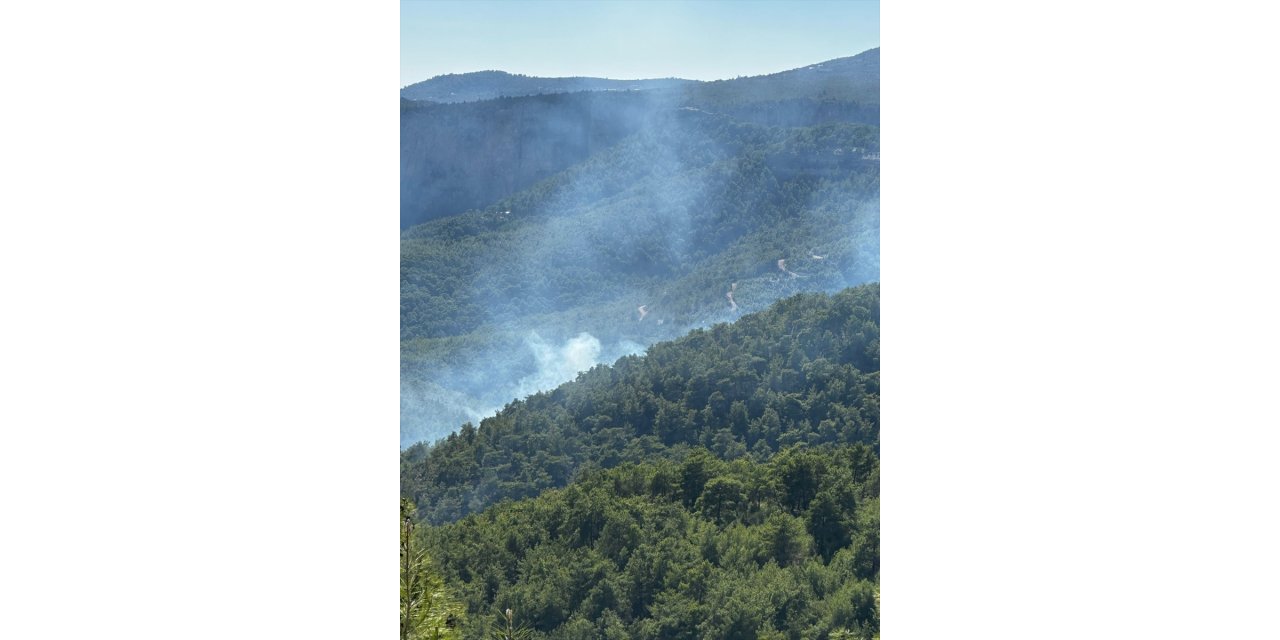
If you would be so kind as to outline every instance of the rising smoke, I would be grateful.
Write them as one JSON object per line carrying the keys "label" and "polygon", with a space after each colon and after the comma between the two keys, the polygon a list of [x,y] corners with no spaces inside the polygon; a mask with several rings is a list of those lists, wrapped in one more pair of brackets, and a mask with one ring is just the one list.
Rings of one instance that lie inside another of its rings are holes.
{"label": "rising smoke", "polygon": [[[578,373],[588,370],[602,362],[602,346],[600,341],[591,334],[583,332],[559,345],[549,343],[535,332],[530,334],[525,343],[537,362],[537,371],[522,378],[516,384],[513,397],[520,398],[553,388],[576,377]],[[609,362],[621,356],[639,352],[639,344],[631,343],[625,346],[611,350],[614,356]]]}
{"label": "rising smoke", "polygon": [[[486,359],[490,366],[482,372],[470,371],[468,376],[452,378],[454,383],[464,382],[462,391],[446,388],[436,383],[401,384],[401,409],[402,413],[401,448],[419,441],[433,441],[453,431],[466,421],[475,424],[495,414],[508,402],[553,389],[599,364],[610,364],[625,356],[643,354],[646,348],[638,342],[622,339],[605,345],[594,335],[584,332],[561,342],[549,341],[533,330],[523,338],[522,348],[516,353],[491,353]],[[529,373],[516,377],[511,372],[529,369]]]}
{"label": "rising smoke", "polygon": [[[462,194],[442,212],[491,203],[491,218],[479,210],[454,219],[496,239],[488,244],[469,236],[460,245],[430,248],[436,258],[422,279],[430,283],[444,269],[465,274],[470,291],[428,291],[432,295],[470,304],[459,314],[483,319],[478,328],[424,338],[445,356],[402,360],[401,446],[443,438],[465,422],[477,423],[513,401],[570,381],[581,372],[714,323],[730,321],[801,291],[833,291],[879,278],[879,207],[872,184],[844,176],[851,154],[806,143],[786,153],[771,152],[764,134],[729,132],[726,127],[809,126],[827,116],[808,103],[769,103],[767,118],[739,105],[732,116],[687,106],[679,93],[648,93],[644,96],[539,97],[427,108],[402,127],[402,173],[411,177],[438,171],[431,162],[458,172],[419,186],[432,191],[418,200],[442,203],[452,187]],[[438,229],[430,223],[409,230],[410,237],[428,237]],[[740,153],[742,140],[754,140],[752,153]],[[767,133],[779,139],[791,134],[783,127]],[[428,147],[440,158],[421,160]],[[550,178],[524,192],[540,175]],[[520,174],[503,185],[507,170]],[[414,139],[418,128],[431,132]]]}

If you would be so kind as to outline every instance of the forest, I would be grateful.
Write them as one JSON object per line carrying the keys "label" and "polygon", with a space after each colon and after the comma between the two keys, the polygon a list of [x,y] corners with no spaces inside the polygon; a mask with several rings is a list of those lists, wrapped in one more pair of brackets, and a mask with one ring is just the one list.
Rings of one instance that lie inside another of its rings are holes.
{"label": "forest", "polygon": [[402,452],[402,494],[415,502],[424,521],[446,523],[503,500],[531,497],[546,489],[563,486],[581,469],[681,455],[691,447],[704,446],[725,460],[747,456],[762,459],[789,445],[877,444],[879,435],[879,286],[871,284],[829,295],[804,293],[779,302],[770,309],[654,346],[643,356],[629,356],[582,373],[574,381],[512,403],[477,427],[469,424],[430,447],[421,442]]}
{"label": "forest", "polygon": [[402,453],[402,494],[410,508],[404,517],[418,524],[413,542],[431,560],[423,566],[447,596],[453,638],[500,637],[510,609],[512,630],[530,638],[870,638],[878,636],[879,286],[872,283],[833,294],[798,294],[762,311],[654,347],[647,353],[595,368],[552,391],[518,401],[476,427],[469,425],[433,446],[415,445]]}
{"label": "forest", "polygon": [[777,299],[803,291],[831,291],[879,279],[879,143],[878,112],[867,86],[879,86],[875,50],[814,69],[695,85],[673,91],[591,92],[506,98],[461,104],[406,106],[401,159],[412,164],[439,162],[448,169],[429,180],[406,164],[402,188],[446,190],[457,196],[438,193],[428,199],[448,215],[410,226],[401,232],[402,447],[443,437],[463,422],[486,418],[512,399],[562,383],[580,363],[558,353],[585,341],[577,356],[589,365],[643,352],[650,344],[766,307]]}
{"label": "forest", "polygon": [[420,544],[431,551],[434,569],[455,604],[457,626],[463,638],[485,638],[504,625],[506,610],[526,637],[562,640],[604,638],[664,639],[869,638],[878,634],[879,519],[878,459],[866,445],[811,449],[797,444],[763,462],[747,457],[724,461],[702,448],[693,448],[683,457],[584,473],[570,485],[521,502],[505,502],[455,523],[422,530]]}
{"label": "forest", "polygon": [[[587,78],[535,78],[492,72],[446,75],[401,90],[401,228],[489,205],[572,166],[673,112],[693,109],[762,125],[796,127],[842,122],[879,125],[879,49],[857,55],[775,74],[710,82],[671,80],[615,81]],[[616,87],[628,90],[599,90]]]}
{"label": "forest", "polygon": [[402,639],[879,639],[879,493],[880,424],[879,50],[857,55],[763,76],[709,82],[536,78],[489,72],[442,76],[401,90],[401,284],[400,618]]}

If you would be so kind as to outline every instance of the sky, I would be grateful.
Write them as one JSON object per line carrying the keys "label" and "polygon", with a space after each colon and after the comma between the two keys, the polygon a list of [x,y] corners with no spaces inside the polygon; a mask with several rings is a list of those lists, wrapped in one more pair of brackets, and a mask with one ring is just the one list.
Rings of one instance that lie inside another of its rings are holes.
{"label": "sky", "polygon": [[674,77],[709,80],[770,73],[855,54],[879,46],[879,0],[756,0],[654,1],[476,0],[401,0],[401,86],[444,74],[494,70],[546,77],[587,76],[623,79]]}

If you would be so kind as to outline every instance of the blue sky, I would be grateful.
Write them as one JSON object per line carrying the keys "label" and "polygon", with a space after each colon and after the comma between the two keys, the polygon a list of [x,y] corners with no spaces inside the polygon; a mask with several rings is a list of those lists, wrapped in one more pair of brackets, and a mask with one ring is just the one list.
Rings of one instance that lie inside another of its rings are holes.
{"label": "blue sky", "polygon": [[493,69],[539,76],[592,76],[624,79],[674,77],[708,80],[774,72],[857,53],[879,45],[879,4],[877,0],[797,0],[781,2],[760,0],[683,2],[675,1],[615,1],[401,0],[401,85],[406,85],[443,74]]}

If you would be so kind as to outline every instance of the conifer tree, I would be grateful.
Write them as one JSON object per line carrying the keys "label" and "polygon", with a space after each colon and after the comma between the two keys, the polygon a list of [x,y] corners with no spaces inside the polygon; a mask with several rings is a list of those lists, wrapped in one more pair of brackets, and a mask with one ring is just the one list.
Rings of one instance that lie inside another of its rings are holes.
{"label": "conifer tree", "polygon": [[447,640],[459,637],[454,631],[461,613],[461,607],[451,599],[440,576],[434,572],[424,551],[420,549],[414,535],[416,526],[414,519],[416,508],[409,500],[401,500],[400,527],[400,640]]}

